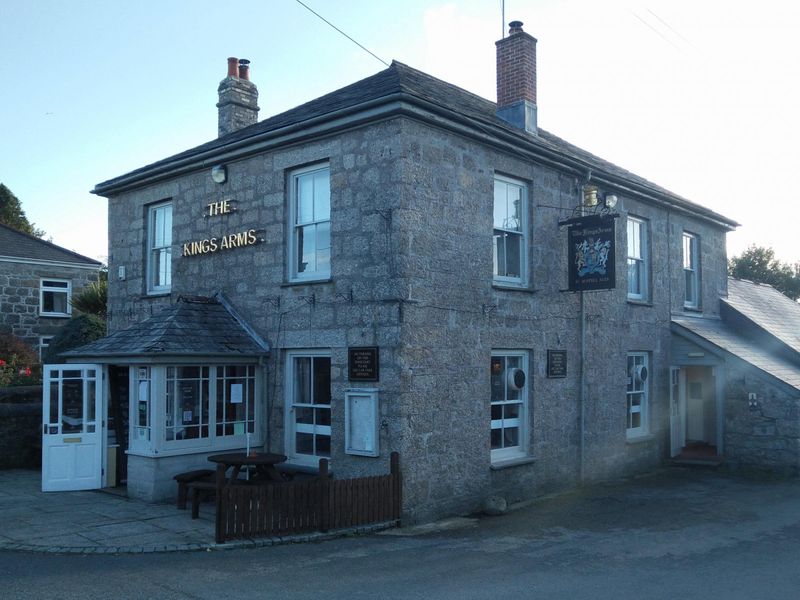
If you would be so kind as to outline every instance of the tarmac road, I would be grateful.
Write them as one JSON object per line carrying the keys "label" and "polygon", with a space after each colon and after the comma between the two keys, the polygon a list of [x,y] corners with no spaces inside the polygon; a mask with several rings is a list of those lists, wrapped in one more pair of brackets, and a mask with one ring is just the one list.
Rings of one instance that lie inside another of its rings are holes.
{"label": "tarmac road", "polygon": [[335,598],[482,599],[486,598],[745,599],[800,599],[800,480],[746,480],[704,471],[670,469],[651,476],[596,486],[539,501],[505,516],[455,520],[428,527],[323,542],[243,550],[135,555],[68,555],[0,553],[0,598],[97,598],[253,598],[276,599]]}

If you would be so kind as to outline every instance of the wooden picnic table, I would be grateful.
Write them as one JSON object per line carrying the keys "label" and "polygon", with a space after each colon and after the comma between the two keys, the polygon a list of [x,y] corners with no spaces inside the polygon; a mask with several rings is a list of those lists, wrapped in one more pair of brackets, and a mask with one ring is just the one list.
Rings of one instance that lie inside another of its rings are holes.
{"label": "wooden picnic table", "polygon": [[224,467],[225,471],[232,467],[232,472],[226,483],[236,483],[243,467],[255,467],[255,480],[262,482],[281,482],[285,480],[275,465],[286,461],[287,457],[281,454],[260,452],[235,452],[208,456],[208,460]]}

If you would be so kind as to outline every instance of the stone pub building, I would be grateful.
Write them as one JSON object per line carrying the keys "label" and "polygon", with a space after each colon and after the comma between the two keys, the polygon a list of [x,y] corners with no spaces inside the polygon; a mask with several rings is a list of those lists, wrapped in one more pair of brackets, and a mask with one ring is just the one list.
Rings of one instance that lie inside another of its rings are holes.
{"label": "stone pub building", "polygon": [[[209,465],[207,455],[224,449],[261,448],[287,455],[290,467],[314,471],[321,456],[328,458],[335,478],[386,473],[391,451],[401,454],[404,516],[408,522],[473,511],[491,494],[513,501],[572,487],[582,482],[644,471],[693,448],[715,458],[759,462],[744,443],[727,455],[726,411],[732,406],[743,412],[747,438],[747,394],[769,388],[775,402],[796,402],[800,386],[742,362],[749,377],[730,398],[725,369],[736,353],[708,340],[698,322],[723,327],[720,298],[727,297],[725,234],[738,224],[570,144],[537,126],[535,39],[513,22],[508,36],[497,42],[497,104],[397,62],[377,74],[275,116],[258,122],[257,88],[250,80],[248,61],[231,58],[219,89],[219,138],[97,185],[94,191],[109,201],[110,336],[69,354],[69,364],[51,367],[49,385],[83,389],[98,405],[84,411],[84,426],[97,433],[96,446],[81,450],[95,466],[71,468],[73,457],[52,458],[42,477],[46,489],[66,489],[82,478],[83,486],[108,485],[111,449],[99,424],[100,414],[116,415],[117,462],[126,462],[128,495],[158,501],[175,497],[174,473]],[[604,257],[617,268],[608,290],[570,292],[568,226],[563,222],[587,212],[607,215],[613,240]],[[49,445],[59,457],[64,426],[51,409]],[[788,449],[779,467],[797,466],[796,432],[793,457]]]}

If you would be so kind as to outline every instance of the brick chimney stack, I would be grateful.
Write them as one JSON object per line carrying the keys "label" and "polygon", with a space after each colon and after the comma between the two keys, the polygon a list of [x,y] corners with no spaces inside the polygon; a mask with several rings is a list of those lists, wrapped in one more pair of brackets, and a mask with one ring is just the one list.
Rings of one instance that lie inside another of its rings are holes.
{"label": "brick chimney stack", "polygon": [[218,90],[219,95],[218,110],[218,133],[220,137],[242,128],[256,123],[259,109],[257,104],[258,92],[256,85],[249,80],[249,60],[231,57],[227,59],[228,65],[227,76],[220,83]]}
{"label": "brick chimney stack", "polygon": [[522,30],[523,22],[513,20],[509,25],[509,36],[496,42],[497,70],[497,116],[514,126],[533,134],[537,134],[536,75],[536,39]]}

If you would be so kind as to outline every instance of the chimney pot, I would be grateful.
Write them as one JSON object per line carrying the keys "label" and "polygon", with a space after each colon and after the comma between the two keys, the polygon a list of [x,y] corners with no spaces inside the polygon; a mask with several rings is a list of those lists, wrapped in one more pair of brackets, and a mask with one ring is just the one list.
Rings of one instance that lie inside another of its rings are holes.
{"label": "chimney pot", "polygon": [[228,67],[227,76],[230,77],[238,77],[238,66],[239,60],[235,57],[229,57],[227,60]]}
{"label": "chimney pot", "polygon": [[247,59],[240,59],[238,62],[238,76],[242,79],[249,81],[250,80],[249,73],[249,67],[250,61]]}
{"label": "chimney pot", "polygon": [[509,23],[509,35],[512,35],[523,32],[522,25],[523,27],[523,22],[514,20]]}

